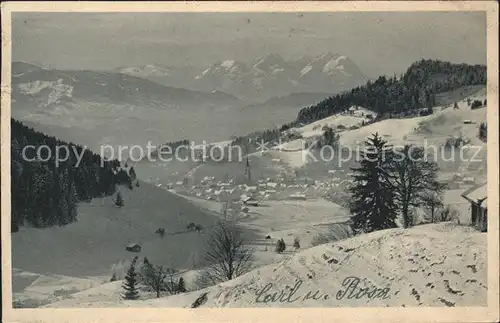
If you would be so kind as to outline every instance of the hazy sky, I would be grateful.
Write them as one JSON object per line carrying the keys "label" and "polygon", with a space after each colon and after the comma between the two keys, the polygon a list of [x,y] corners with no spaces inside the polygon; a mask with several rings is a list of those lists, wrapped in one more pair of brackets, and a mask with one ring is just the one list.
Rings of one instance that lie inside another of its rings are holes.
{"label": "hazy sky", "polygon": [[315,55],[326,52],[333,52],[349,56],[367,74],[372,76],[402,72],[413,62],[421,58],[432,58],[461,62],[486,64],[486,14],[479,12],[455,12],[345,13],[140,13],[136,14],[128,13],[91,14],[87,13],[13,13],[13,41],[12,46],[13,60],[37,63],[47,67],[66,69],[113,69],[118,67],[150,64],[177,65],[181,64],[203,66],[219,60],[232,59],[246,61],[272,52],[280,54],[286,58],[298,58],[305,55]]}

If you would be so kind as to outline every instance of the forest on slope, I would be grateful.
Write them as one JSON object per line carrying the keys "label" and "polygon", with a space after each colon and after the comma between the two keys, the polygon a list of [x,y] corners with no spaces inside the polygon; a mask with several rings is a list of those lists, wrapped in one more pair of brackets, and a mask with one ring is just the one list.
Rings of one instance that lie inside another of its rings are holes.
{"label": "forest on slope", "polygon": [[296,122],[301,123],[310,123],[315,121],[343,111],[354,105],[366,108],[375,112],[382,118],[412,115],[415,110],[428,109],[436,104],[436,94],[457,89],[464,86],[486,84],[486,65],[478,65],[456,64],[435,60],[422,60],[412,64],[403,75],[398,78],[394,76],[390,78],[381,75],[375,82],[369,81],[364,85],[331,97],[315,105],[303,109],[299,112]]}
{"label": "forest on slope", "polygon": [[82,201],[89,201],[93,198],[111,195],[115,192],[115,185],[130,182],[130,178],[126,171],[120,168],[120,162],[116,160],[103,160],[101,156],[79,145],[62,141],[54,137],[48,136],[24,125],[18,121],[11,118],[11,199],[12,203],[11,220],[11,230],[16,233],[22,225],[30,225],[36,227],[48,227],[56,225],[65,225],[77,220],[77,212],[76,203]]}

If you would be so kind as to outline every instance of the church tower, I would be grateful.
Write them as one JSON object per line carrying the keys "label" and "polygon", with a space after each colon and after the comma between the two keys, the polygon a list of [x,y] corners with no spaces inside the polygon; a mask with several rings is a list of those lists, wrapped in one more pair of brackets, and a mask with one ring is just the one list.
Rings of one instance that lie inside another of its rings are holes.
{"label": "church tower", "polygon": [[245,169],[245,176],[248,184],[250,184],[252,179],[251,178],[251,170],[249,160],[247,156],[246,160]]}

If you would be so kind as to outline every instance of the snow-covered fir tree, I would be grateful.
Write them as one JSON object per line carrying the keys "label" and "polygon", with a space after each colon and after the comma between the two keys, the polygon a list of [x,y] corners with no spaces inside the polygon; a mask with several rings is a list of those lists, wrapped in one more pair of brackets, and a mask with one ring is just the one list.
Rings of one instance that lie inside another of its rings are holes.
{"label": "snow-covered fir tree", "polygon": [[139,292],[137,288],[138,279],[137,278],[137,274],[135,270],[135,266],[137,261],[137,257],[135,257],[132,262],[126,274],[125,279],[122,285],[123,291],[122,298],[128,300],[135,300],[139,298]]}
{"label": "snow-covered fir tree", "polygon": [[376,132],[372,137],[367,139],[365,143],[365,149],[361,157],[359,168],[353,168],[354,174],[354,183],[350,190],[352,197],[350,210],[352,214],[351,221],[351,227],[354,233],[365,233],[385,229],[397,227],[395,222],[397,214],[397,207],[394,202],[395,196],[389,179],[393,155],[385,141]]}

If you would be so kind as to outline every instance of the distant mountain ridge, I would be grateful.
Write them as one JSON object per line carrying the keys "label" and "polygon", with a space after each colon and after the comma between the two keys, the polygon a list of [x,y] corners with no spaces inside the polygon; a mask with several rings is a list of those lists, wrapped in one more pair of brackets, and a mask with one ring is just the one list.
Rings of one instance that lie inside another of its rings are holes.
{"label": "distant mountain ridge", "polygon": [[[144,78],[111,71],[67,70],[50,69],[23,62],[12,62],[12,116],[33,127],[60,138],[76,140],[98,151],[104,145],[143,145],[149,141],[157,144],[182,138],[213,141],[224,140],[231,136],[251,131],[263,127],[272,127],[288,122],[304,105],[313,104],[330,95],[323,93],[298,93],[274,98],[265,104],[244,102],[232,95],[218,90],[202,91],[188,90],[179,85],[175,87],[168,86]],[[159,73],[167,72],[167,68],[155,70]]]}
{"label": "distant mountain ridge", "polygon": [[36,106],[46,106],[79,99],[106,102],[144,105],[145,103],[156,102],[159,108],[206,105],[211,106],[227,106],[236,104],[240,101],[234,96],[219,91],[205,92],[188,90],[176,87],[168,87],[152,81],[134,76],[115,72],[108,72],[81,70],[65,70],[45,69],[32,64],[21,62],[12,62],[12,75],[13,99],[19,103],[23,102],[33,106],[33,102]]}
{"label": "distant mountain ridge", "polygon": [[171,67],[149,64],[144,66],[126,67],[118,69],[121,73],[142,77],[153,80],[169,86],[176,84],[189,89],[205,91],[219,91],[231,94],[246,101],[265,101],[271,98],[301,92],[317,92],[335,93],[352,88],[366,82],[368,78],[348,56],[332,53],[328,53],[312,57],[307,56],[297,60],[287,60],[278,54],[272,53],[265,56],[256,58],[248,62],[244,62],[231,59],[216,62],[204,68],[186,67]]}

